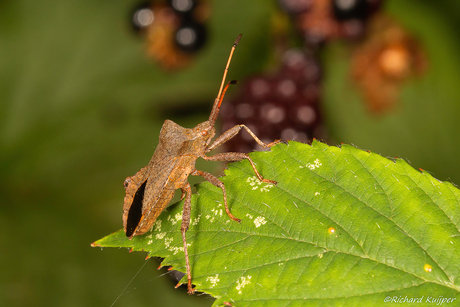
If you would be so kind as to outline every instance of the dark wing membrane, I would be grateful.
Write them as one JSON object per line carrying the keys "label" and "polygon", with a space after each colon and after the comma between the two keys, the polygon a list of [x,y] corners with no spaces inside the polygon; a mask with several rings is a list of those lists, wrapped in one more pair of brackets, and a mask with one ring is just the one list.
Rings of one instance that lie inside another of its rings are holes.
{"label": "dark wing membrane", "polygon": [[146,182],[143,185],[145,185],[144,191],[140,191],[142,187],[139,190],[140,194],[139,199],[142,199],[142,212],[134,231],[134,235],[140,235],[148,231],[153,225],[153,224],[174,195],[175,190],[173,185],[169,180],[170,175],[176,167],[179,160],[175,157],[167,157],[169,158],[164,158],[149,166],[150,166]]}
{"label": "dark wing membrane", "polygon": [[[145,185],[147,178],[148,165],[137,172],[134,176],[126,178],[124,185],[126,192],[123,205],[123,226],[126,233],[128,237],[132,237],[133,234],[141,218],[142,214],[142,206],[143,194],[145,190]],[[129,217],[129,223],[127,222]]]}
{"label": "dark wing membrane", "polygon": [[139,188],[136,192],[130,207],[129,210],[127,219],[125,232],[127,237],[131,237],[132,236],[140,221],[142,217],[142,202],[144,197],[145,189],[147,181],[144,181],[144,182]]}

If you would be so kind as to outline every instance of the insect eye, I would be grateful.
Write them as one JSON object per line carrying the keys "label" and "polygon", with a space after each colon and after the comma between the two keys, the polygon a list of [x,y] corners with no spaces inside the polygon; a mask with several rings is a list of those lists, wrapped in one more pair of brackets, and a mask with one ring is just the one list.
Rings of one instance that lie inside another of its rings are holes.
{"label": "insect eye", "polygon": [[208,133],[209,132],[205,130],[203,131],[202,132],[202,136],[206,136]]}
{"label": "insect eye", "polygon": [[125,189],[126,189],[131,181],[131,177],[127,177],[129,178],[126,178],[123,184]]}

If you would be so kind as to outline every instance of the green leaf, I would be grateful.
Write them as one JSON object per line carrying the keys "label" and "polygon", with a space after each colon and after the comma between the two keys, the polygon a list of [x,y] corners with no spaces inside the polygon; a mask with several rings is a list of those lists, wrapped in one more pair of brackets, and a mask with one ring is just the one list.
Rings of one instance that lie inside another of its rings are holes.
{"label": "green leaf", "polygon": [[[439,181],[426,172],[417,171],[401,159],[390,160],[373,153],[360,150],[348,145],[334,147],[315,141],[311,146],[295,142],[275,146],[268,152],[255,152],[251,155],[262,175],[279,183],[275,186],[259,182],[247,161],[230,164],[225,176],[221,178],[226,187],[232,213],[243,221],[239,224],[229,219],[224,210],[221,190],[208,183],[200,184],[192,200],[191,224],[187,234],[193,281],[197,289],[216,297],[214,307],[229,302],[234,306],[353,306],[384,305],[389,300],[418,299],[425,303],[441,298],[460,300],[460,191],[450,183]],[[166,257],[163,263],[185,272],[185,264],[180,231],[182,202],[170,207],[161,215],[150,233],[128,240],[122,230],[95,242],[96,246],[117,247],[122,246],[149,252],[150,256]]]}

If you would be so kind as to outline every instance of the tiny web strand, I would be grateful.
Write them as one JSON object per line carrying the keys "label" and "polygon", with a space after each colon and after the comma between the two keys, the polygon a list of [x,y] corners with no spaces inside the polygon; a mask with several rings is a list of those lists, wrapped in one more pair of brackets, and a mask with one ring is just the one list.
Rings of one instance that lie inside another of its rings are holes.
{"label": "tiny web strand", "polygon": [[150,258],[148,260],[144,262],[142,266],[140,268],[132,278],[130,281],[121,292],[110,306],[111,307],[113,307],[117,301],[118,301],[121,296],[125,294],[125,292],[127,289],[131,284],[144,267],[147,263]]}

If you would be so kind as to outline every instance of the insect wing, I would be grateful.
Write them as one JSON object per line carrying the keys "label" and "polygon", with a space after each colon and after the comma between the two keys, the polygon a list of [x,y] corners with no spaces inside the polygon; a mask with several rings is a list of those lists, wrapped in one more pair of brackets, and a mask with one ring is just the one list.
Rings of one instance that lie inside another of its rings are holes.
{"label": "insect wing", "polygon": [[[144,167],[133,176],[126,179],[124,184],[126,192],[124,200],[123,211],[123,225],[125,232],[128,237],[131,237],[139,221],[133,221],[133,216],[139,211],[138,200],[134,201],[136,197],[137,192],[141,189],[141,187],[146,181],[147,176],[146,175],[148,166]],[[142,208],[140,205],[140,209]]]}
{"label": "insect wing", "polygon": [[175,167],[176,159],[172,158],[157,160],[155,164],[151,163],[133,176],[127,187],[124,205],[123,223],[126,235],[130,238],[136,235],[142,235],[150,229],[155,221],[174,195],[174,188],[169,188],[169,175]]}

